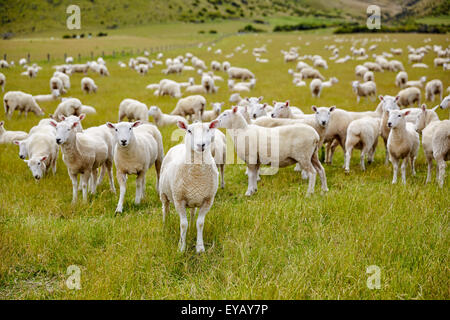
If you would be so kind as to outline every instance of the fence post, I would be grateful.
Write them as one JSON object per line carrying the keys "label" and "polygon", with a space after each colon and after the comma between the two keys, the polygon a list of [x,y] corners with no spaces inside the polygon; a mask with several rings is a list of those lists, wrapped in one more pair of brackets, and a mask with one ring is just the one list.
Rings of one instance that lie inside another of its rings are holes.
{"label": "fence post", "polygon": [[50,54],[48,52],[47,57],[48,62],[50,62]]}
{"label": "fence post", "polygon": [[91,60],[93,60],[93,52],[91,50]]}
{"label": "fence post", "polygon": [[81,59],[81,54],[79,52],[78,56],[78,60],[80,63]]}
{"label": "fence post", "polygon": [[7,61],[7,54],[5,52],[4,56],[4,60]]}
{"label": "fence post", "polygon": [[112,55],[114,59],[115,57],[115,51],[114,49]]}
{"label": "fence post", "polygon": [[27,60],[29,64],[30,62],[30,53],[27,54]]}
{"label": "fence post", "polygon": [[104,59],[104,51],[102,51],[102,56]]}
{"label": "fence post", "polygon": [[64,53],[64,63],[66,63],[67,55],[67,53]]}

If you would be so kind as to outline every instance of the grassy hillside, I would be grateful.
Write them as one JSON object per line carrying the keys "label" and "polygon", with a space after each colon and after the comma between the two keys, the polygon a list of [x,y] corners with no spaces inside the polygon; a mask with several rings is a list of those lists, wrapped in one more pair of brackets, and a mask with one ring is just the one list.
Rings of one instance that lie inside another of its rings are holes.
{"label": "grassy hillside", "polygon": [[[366,16],[366,7],[371,4],[378,4],[382,9],[382,14],[384,18],[401,17],[421,17],[432,13],[433,15],[442,14],[449,0],[421,0],[417,1],[405,0],[379,0],[375,1],[339,0],[333,1],[321,0],[192,0],[81,0],[76,3],[80,6],[82,28],[93,28],[113,29],[131,26],[171,21],[179,21],[200,23],[222,19],[249,19],[267,22],[267,18],[289,16],[297,17],[306,16],[331,18],[362,19]],[[18,34],[49,30],[65,30],[67,17],[66,8],[74,1],[68,0],[34,0],[14,1],[0,0],[0,33],[8,32]]]}

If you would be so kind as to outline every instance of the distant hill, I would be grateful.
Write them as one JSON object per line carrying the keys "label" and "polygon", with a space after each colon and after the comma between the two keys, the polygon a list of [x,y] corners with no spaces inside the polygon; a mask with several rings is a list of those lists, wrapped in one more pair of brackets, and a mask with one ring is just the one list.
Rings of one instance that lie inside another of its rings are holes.
{"label": "distant hill", "polygon": [[418,18],[432,15],[436,16],[448,14],[450,0],[338,0],[334,1],[326,0],[76,0],[24,0],[20,1],[0,0],[0,33],[10,32],[20,34],[55,29],[64,29],[67,17],[66,10],[68,5],[76,3],[81,8],[81,22],[83,27],[96,27],[108,29],[114,29],[128,26],[171,21],[183,21],[197,23],[219,19],[250,19],[264,21],[265,17],[282,16],[302,16],[302,15],[353,20],[364,19],[367,5],[376,4],[382,8],[382,16],[389,19],[396,18]]}

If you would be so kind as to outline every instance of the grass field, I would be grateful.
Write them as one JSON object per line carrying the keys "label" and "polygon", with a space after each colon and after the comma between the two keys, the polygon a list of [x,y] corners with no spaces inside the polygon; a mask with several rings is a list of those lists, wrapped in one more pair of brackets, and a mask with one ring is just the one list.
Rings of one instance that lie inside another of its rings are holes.
{"label": "grass field", "polygon": [[[129,179],[123,215],[113,214],[119,197],[110,193],[108,185],[104,182],[86,204],[71,205],[71,184],[63,161],[59,159],[57,174],[35,183],[25,163],[19,159],[17,146],[0,144],[0,298],[43,299],[374,299],[449,299],[449,181],[440,190],[435,183],[425,185],[426,166],[422,148],[417,161],[417,177],[411,177],[408,170],[407,185],[391,185],[392,168],[383,164],[384,148],[381,140],[374,163],[363,173],[358,167],[359,151],[354,152],[350,174],[344,174],[342,150],[337,151],[333,165],[325,165],[330,192],[321,196],[319,184],[313,197],[305,198],[306,182],[290,167],[282,169],[276,176],[263,176],[255,195],[249,198],[244,195],[247,185],[244,165],[226,166],[226,189],[218,191],[214,205],[206,218],[204,233],[206,254],[195,254],[195,224],[189,226],[186,253],[178,254],[179,218],[173,207],[164,226],[162,222],[161,204],[155,190],[155,175],[153,167],[147,174],[146,196],[140,206],[134,205],[134,176]],[[251,54],[236,53],[230,60],[231,64],[250,68],[259,80],[251,96],[264,96],[264,101],[287,100],[309,113],[312,104],[355,110],[374,110],[378,102],[363,101],[358,105],[350,86],[357,60],[338,65],[329,60],[329,70],[321,70],[325,77],[336,76],[340,80],[336,86],[324,89],[322,97],[313,100],[308,87],[296,88],[287,72],[294,64],[284,64],[280,50],[299,45],[301,54],[319,54],[328,59],[330,53],[324,49],[325,44],[332,44],[333,35],[321,33],[307,33],[244,35],[225,38],[216,44],[226,55],[243,42],[248,49],[267,43],[269,64],[257,64]],[[84,128],[117,120],[118,104],[125,98],[134,98],[169,112],[174,108],[176,100],[168,97],[157,98],[144,86],[162,80],[161,68],[151,69],[147,76],[141,77],[134,70],[118,68],[117,62],[123,57],[106,59],[111,77],[103,78],[91,73],[99,88],[98,94],[84,95],[80,88],[81,74],[71,76],[72,87],[69,94],[96,108],[98,113],[84,120]],[[1,50],[17,57],[24,52],[66,51],[74,56],[83,45],[89,51],[104,43],[93,41],[61,40],[52,48],[47,41],[0,41]],[[432,38],[431,44],[448,45],[448,36],[405,34],[355,35],[338,36],[345,39],[381,38],[377,54],[392,47],[421,46],[425,38]],[[7,76],[6,90],[21,90],[34,94],[47,93],[52,69],[50,64],[42,62],[43,68],[33,80],[20,76],[20,68],[1,71]],[[429,79],[440,78],[449,87],[450,77],[439,68],[411,69],[404,53],[400,58],[413,80],[425,74]],[[378,94],[395,95],[399,90],[394,86],[395,72],[375,73]],[[31,114],[26,119],[15,116],[5,124],[8,130],[28,130],[40,120]],[[366,267],[376,264],[381,270],[381,290],[370,290],[366,285]],[[69,265],[77,265],[81,270],[81,290],[69,290],[65,284]],[[217,94],[207,96],[208,102],[225,101],[228,108],[229,93],[225,83],[217,83],[221,88]],[[222,61],[227,59],[207,52],[205,48],[188,48],[191,52],[210,63],[213,59]],[[178,142],[169,140],[174,127],[162,129],[165,151]],[[139,40],[126,36],[119,44],[131,47],[146,37],[141,33]],[[58,104],[54,102],[41,104],[47,113],[52,113]],[[348,41],[341,44],[341,55],[347,54],[352,43]],[[186,81],[193,73],[186,73],[168,78]],[[173,57],[186,51],[176,50],[165,53],[165,57]],[[423,62],[432,65],[433,54],[427,54]],[[448,118],[448,113],[438,110],[440,119]],[[165,41],[162,36],[147,41]]]}

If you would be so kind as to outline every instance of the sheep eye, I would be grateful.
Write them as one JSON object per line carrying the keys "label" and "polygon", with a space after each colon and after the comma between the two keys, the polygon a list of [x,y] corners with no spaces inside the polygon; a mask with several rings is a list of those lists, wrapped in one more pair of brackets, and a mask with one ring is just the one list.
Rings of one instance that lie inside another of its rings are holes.
{"label": "sheep eye", "polygon": [[116,132],[119,130],[115,129]]}
{"label": "sheep eye", "polygon": [[192,133],[191,130],[187,130],[187,131],[190,135]]}
{"label": "sheep eye", "polygon": [[398,115],[398,117],[401,117],[401,115]]}

